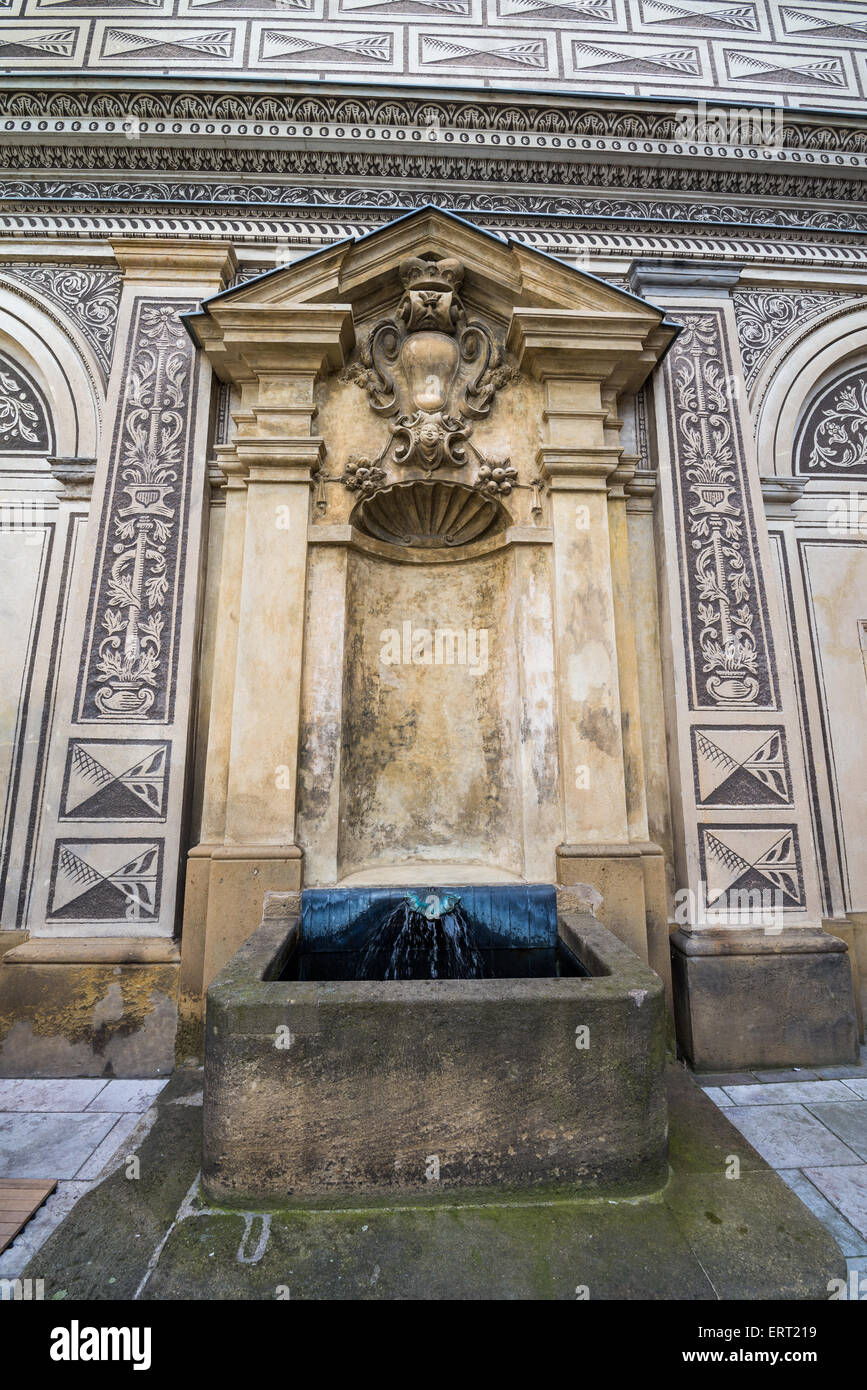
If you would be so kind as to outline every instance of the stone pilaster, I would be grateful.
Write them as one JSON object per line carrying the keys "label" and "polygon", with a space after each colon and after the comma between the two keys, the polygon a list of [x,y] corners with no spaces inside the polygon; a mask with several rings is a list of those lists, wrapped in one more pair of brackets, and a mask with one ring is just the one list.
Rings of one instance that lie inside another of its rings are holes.
{"label": "stone pilaster", "polygon": [[[620,391],[643,380],[650,357],[641,341],[624,342],[615,323],[600,325],[589,315],[546,314],[516,308],[509,339],[522,365],[544,385],[543,440],[536,461],[547,484],[554,544],[554,607],[564,839],[557,852],[558,879],[563,883],[591,882],[604,896],[599,916],[643,958],[656,955],[667,977],[661,851],[649,844],[644,796],[640,722],[625,522],[625,504],[620,475],[622,448],[615,401]],[[653,894],[660,899],[653,914],[647,908],[645,858]],[[663,935],[661,951],[648,944],[648,921]]]}
{"label": "stone pilaster", "polygon": [[851,985],[841,942],[823,932],[792,674],[774,588],[766,521],[729,292],[739,273],[738,266],[635,264],[631,281],[637,292],[664,302],[683,328],[655,377],[654,409],[659,475],[657,526],[665,672],[677,884],[673,964],[681,1040],[696,1066],[712,1069],[851,1060],[855,1047]]}
{"label": "stone pilaster", "polygon": [[53,707],[45,790],[35,842],[37,868],[27,923],[32,938],[7,956],[0,971],[0,1007],[12,1024],[4,1039],[0,1070],[20,1075],[20,1048],[40,1074],[153,1074],[172,1065],[179,959],[173,939],[177,928],[177,894],[188,797],[186,762],[193,713],[202,550],[205,539],[210,375],[181,319],[222,286],[236,265],[230,244],[133,240],[115,243],[114,253],[124,274],[106,420],[94,471],[83,459],[51,460],[66,506],[81,509],[93,488],[82,554],[76,568],[85,581],[71,600],[61,631],[57,698]]}
{"label": "stone pilaster", "polygon": [[[222,285],[234,262],[228,244],[167,244],[136,239],[113,248],[124,275],[114,367],[108,390],[110,409],[98,456],[82,569],[91,579],[77,606],[72,606],[64,639],[57,710],[39,838],[38,884],[28,925],[32,934],[73,938],[171,936],[175,933],[178,871],[185,803],[184,766],[191,713],[206,478],[205,449],[210,387],[208,364],[201,364],[180,316]],[[54,465],[68,492],[87,483],[78,460],[64,460]]]}
{"label": "stone pilaster", "polygon": [[314,385],[324,368],[341,364],[352,335],[351,316],[343,306],[282,307],[259,313],[234,309],[217,301],[190,324],[221,378],[241,388],[234,441],[219,448],[220,465],[227,478],[227,502],[216,629],[217,634],[200,843],[191,850],[188,862],[181,991],[192,1023],[199,1016],[203,989],[244,940],[260,916],[263,893],[301,888],[302,853],[295,841],[299,733],[311,477],[322,463],[324,444],[314,432]]}

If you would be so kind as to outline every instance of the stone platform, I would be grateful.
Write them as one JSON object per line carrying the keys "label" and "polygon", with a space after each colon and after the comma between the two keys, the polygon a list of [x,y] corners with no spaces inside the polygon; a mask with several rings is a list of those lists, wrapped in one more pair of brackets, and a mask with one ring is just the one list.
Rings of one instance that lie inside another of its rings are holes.
{"label": "stone platform", "polygon": [[[199,1196],[201,1072],[179,1070],[158,1098],[156,1120],[138,1151],[141,1177],[131,1182],[120,1168],[81,1201],[22,1273],[46,1280],[46,1298],[114,1300],[235,1299],[471,1300],[476,1299],[638,1300],[827,1299],[829,1280],[846,1278],[846,1262],[836,1242],[681,1067],[669,1066],[667,1076],[672,1172],[667,1187],[648,1198],[565,1200],[555,1190],[523,1200],[475,1205],[449,1201],[309,1211],[230,1211],[206,1205]],[[740,1177],[726,1178],[733,1157],[738,1159]]]}

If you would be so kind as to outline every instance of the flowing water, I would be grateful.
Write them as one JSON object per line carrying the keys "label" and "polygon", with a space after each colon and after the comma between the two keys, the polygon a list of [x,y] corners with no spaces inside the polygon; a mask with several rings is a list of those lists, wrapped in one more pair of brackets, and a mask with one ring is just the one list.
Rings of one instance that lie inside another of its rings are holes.
{"label": "flowing water", "polygon": [[424,900],[414,893],[408,895],[373,933],[360,964],[357,978],[370,980],[467,979],[484,978],[485,972],[483,958],[456,895],[428,895]]}

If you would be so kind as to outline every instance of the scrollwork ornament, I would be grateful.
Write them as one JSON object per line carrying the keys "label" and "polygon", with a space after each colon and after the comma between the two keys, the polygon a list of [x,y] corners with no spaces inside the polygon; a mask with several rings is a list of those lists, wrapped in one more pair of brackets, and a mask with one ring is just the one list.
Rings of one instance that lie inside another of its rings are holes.
{"label": "scrollwork ornament", "polygon": [[391,439],[377,463],[382,462],[393,444],[393,464],[405,468],[414,467],[429,475],[442,466],[461,468],[468,462],[466,447],[475,422],[489,415],[496,394],[516,376],[515,366],[505,361],[488,328],[482,322],[469,322],[459,294],[465,271],[458,259],[409,257],[398,268],[404,291],[395,317],[377,322],[356,359],[344,372],[344,379],[353,381],[366,393],[372,411],[388,419]]}

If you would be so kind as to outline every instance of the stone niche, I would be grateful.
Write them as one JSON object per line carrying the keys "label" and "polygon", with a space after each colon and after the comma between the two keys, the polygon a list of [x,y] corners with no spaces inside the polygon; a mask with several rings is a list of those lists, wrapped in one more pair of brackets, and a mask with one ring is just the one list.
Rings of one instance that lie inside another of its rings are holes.
{"label": "stone niche", "polygon": [[[328,447],[328,482],[321,482],[310,531],[297,817],[297,840],[304,853],[305,885],[322,885],[360,876],[379,877],[403,866],[450,866],[483,877],[552,881],[560,826],[558,748],[554,675],[551,532],[542,515],[541,490],[519,480],[537,478],[534,457],[542,405],[540,386],[516,375],[494,323],[490,341],[507,379],[488,417],[478,421],[461,451],[467,462],[443,463],[431,470],[381,459],[382,486],[366,498],[354,478],[390,444],[389,422],[376,417],[349,370],[321,381],[317,422]],[[336,633],[342,624],[342,641],[322,643],[323,632]],[[374,329],[362,322],[355,329],[363,342]],[[488,469],[498,490],[482,491]],[[464,312],[480,322],[469,299]]]}
{"label": "stone niche", "polygon": [[232,383],[234,435],[217,453],[227,481],[221,574],[211,580],[215,642],[201,836],[189,859],[184,934],[188,991],[207,983],[259,921],[263,892],[368,882],[603,881],[609,926],[653,964],[646,921],[665,920],[664,904],[646,902],[661,882],[661,851],[649,843],[640,756],[641,729],[623,486],[631,468],[620,436],[619,397],[640,387],[674,333],[659,309],[538,253],[481,232],[449,214],[426,208],[353,243],[341,243],[215,297],[187,321],[221,379]]}

